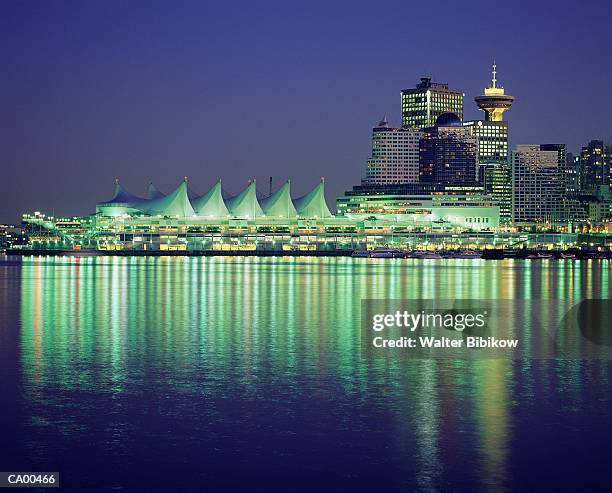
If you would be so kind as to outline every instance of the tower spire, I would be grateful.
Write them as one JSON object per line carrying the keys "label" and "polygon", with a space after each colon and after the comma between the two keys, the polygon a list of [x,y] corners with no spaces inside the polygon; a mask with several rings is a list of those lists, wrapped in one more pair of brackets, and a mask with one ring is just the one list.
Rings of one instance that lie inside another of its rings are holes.
{"label": "tower spire", "polygon": [[497,81],[496,74],[497,76],[496,63],[494,59],[493,63],[492,80],[492,88],[496,88],[497,86]]}

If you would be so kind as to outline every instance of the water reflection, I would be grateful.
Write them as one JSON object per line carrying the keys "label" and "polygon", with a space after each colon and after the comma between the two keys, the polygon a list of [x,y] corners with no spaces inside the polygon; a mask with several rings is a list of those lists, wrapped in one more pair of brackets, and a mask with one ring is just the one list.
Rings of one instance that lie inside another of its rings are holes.
{"label": "water reflection", "polygon": [[[361,259],[235,258],[26,258],[22,264],[20,293],[21,359],[29,452],[42,460],[60,447],[69,448],[71,439],[103,439],[100,454],[108,460],[131,457],[138,440],[152,437],[194,462],[202,451],[221,462],[265,455],[286,468],[309,467],[329,475],[333,465],[349,470],[344,481],[368,476],[374,470],[388,472],[387,483],[427,491],[458,480],[471,484],[472,490],[506,491],[512,479],[508,473],[520,421],[541,402],[555,402],[579,411],[587,404],[582,385],[594,380],[608,382],[608,363],[487,360],[481,361],[365,360],[360,353],[359,315],[361,298],[493,298],[506,299],[555,298],[571,302],[586,297],[609,298],[608,262],[455,260],[451,261]],[[607,384],[598,398],[609,400]]]}

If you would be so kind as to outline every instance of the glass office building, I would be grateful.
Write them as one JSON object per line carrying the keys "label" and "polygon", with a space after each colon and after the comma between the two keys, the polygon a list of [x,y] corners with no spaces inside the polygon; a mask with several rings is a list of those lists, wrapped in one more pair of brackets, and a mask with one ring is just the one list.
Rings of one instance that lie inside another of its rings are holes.
{"label": "glass office building", "polygon": [[402,126],[410,128],[425,128],[434,126],[437,119],[441,114],[449,112],[457,115],[462,121],[463,117],[463,101],[464,95],[462,92],[450,89],[448,84],[442,83],[432,82],[430,78],[423,77],[418,85],[414,88],[401,90]]}

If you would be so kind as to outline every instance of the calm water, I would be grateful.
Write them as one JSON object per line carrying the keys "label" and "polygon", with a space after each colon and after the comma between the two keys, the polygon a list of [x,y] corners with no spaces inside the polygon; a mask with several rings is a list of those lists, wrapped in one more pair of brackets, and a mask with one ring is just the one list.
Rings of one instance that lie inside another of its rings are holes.
{"label": "calm water", "polygon": [[0,258],[0,390],[2,394],[2,469],[60,471],[61,491],[129,491],[304,490],[370,491],[380,489],[408,491],[562,491],[576,488],[605,490],[612,453],[612,365],[606,361],[452,361],[364,359],[360,351],[360,298],[555,298],[569,301],[610,297],[610,266],[609,262],[530,261],[244,258],[101,258]]}

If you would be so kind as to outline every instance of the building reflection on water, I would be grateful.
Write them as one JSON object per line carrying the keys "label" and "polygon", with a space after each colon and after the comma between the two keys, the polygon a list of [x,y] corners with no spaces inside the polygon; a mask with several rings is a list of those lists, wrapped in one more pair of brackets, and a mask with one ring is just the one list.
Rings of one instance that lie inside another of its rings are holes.
{"label": "building reflection on water", "polygon": [[[562,261],[403,260],[332,258],[207,258],[51,257],[24,259],[21,269],[21,363],[32,453],[44,454],[46,436],[71,434],[85,436],[96,426],[89,420],[94,413],[106,413],[107,453],[127,453],[126,436],[139,429],[138,417],[151,412],[139,408],[134,398],[152,399],[147,393],[165,393],[165,399],[153,399],[160,411],[189,422],[196,436],[211,446],[222,444],[223,398],[243,407],[232,425],[253,440],[260,438],[258,428],[259,405],[278,412],[279,421],[269,426],[278,454],[286,447],[299,458],[299,449],[291,448],[290,437],[306,431],[354,460],[355,474],[359,475],[359,461],[396,473],[401,481],[424,490],[439,488],[448,477],[464,476],[477,481],[486,491],[506,491],[514,436],[518,429],[517,416],[540,400],[557,400],[563,405],[581,406],[583,373],[588,371],[607,382],[609,366],[584,366],[580,362],[487,360],[464,361],[364,358],[360,350],[360,302],[361,298],[558,299],[571,303],[582,298],[609,298],[609,263]],[[353,441],[360,434],[365,442]]]}

